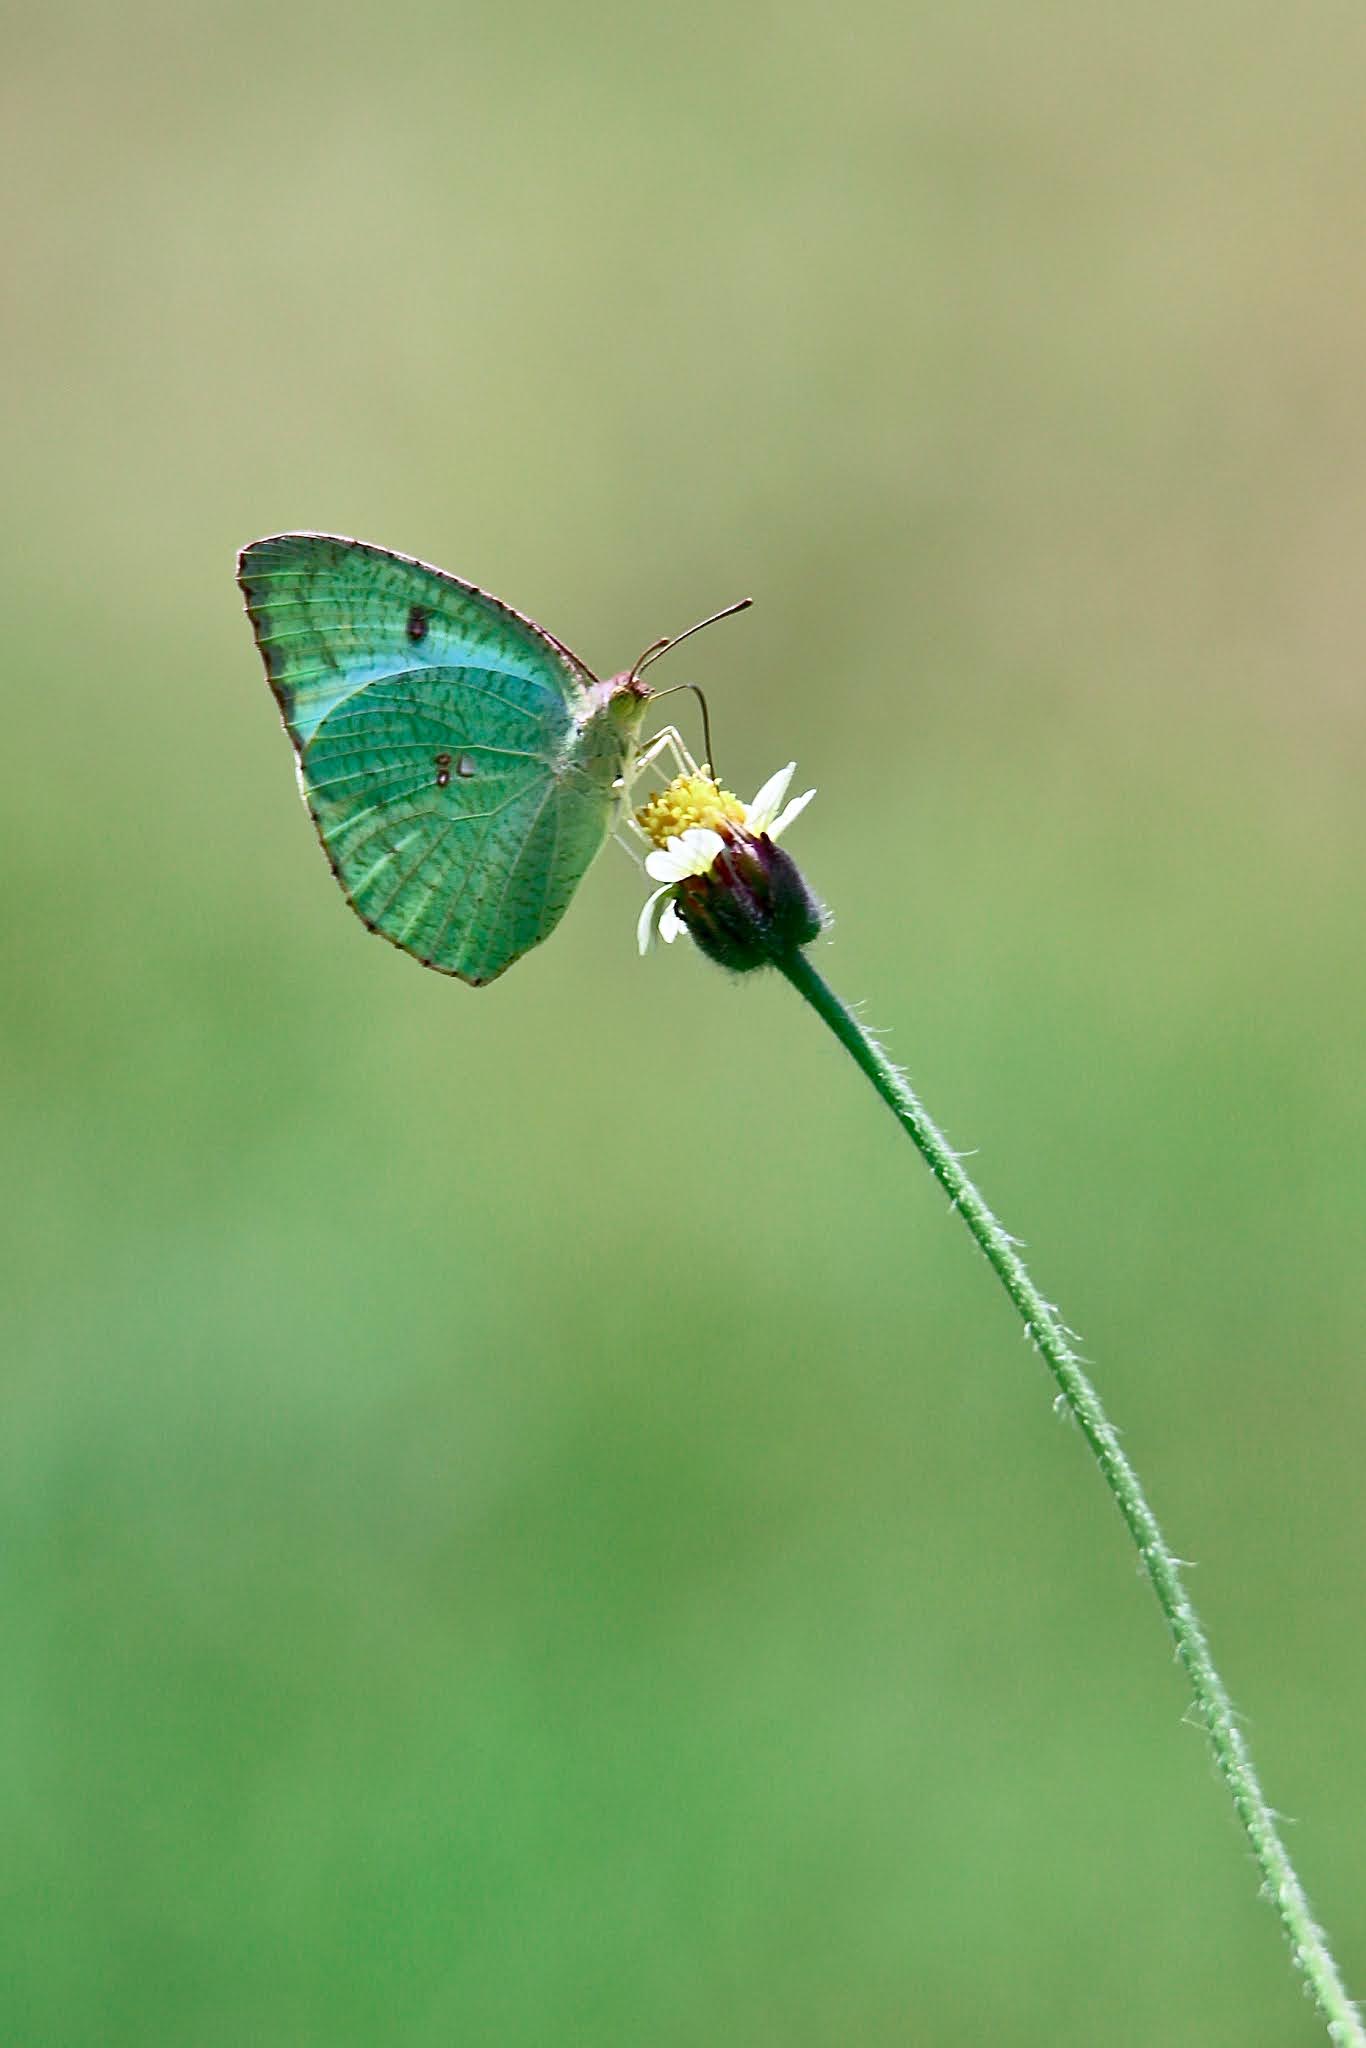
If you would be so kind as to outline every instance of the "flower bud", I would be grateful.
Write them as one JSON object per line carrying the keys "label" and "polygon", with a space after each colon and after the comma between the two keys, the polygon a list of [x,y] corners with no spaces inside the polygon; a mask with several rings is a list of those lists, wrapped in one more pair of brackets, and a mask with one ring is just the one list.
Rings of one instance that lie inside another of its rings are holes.
{"label": "flower bud", "polygon": [[677,915],[701,950],[723,967],[744,973],[788,956],[818,937],[824,921],[823,912],[791,857],[768,837],[727,822],[719,828],[725,846],[705,872],[686,876],[676,884],[674,900]]}

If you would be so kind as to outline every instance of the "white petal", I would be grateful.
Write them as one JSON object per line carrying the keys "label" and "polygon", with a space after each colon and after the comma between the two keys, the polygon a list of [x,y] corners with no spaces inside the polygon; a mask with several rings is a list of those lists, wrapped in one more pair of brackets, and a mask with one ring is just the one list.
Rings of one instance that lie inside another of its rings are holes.
{"label": "white petal", "polygon": [[795,770],[794,761],[769,778],[746,809],[746,822],[750,830],[757,835],[768,832],[772,821],[778,812]]}
{"label": "white petal", "polygon": [[817,792],[813,788],[790,801],[768,827],[768,837],[775,841],[801,813]]}
{"label": "white petal", "polygon": [[720,833],[710,828],[698,826],[688,828],[681,837],[681,846],[686,849],[690,862],[688,872],[692,874],[705,874],[725,849],[725,841]]}
{"label": "white petal", "polygon": [[685,932],[687,928],[679,916],[674,902],[672,898],[666,905],[660,919],[659,928],[660,935],[666,943],[671,943],[681,934]]}
{"label": "white petal", "polygon": [[669,893],[667,885],[653,892],[644,905],[637,924],[637,940],[639,952],[643,955],[649,950],[654,934],[654,918],[655,910],[661,899]]}
{"label": "white petal", "polygon": [[719,834],[705,827],[690,827],[679,837],[670,838],[666,848],[657,850],[646,857],[645,868],[652,879],[664,883],[675,883],[687,877],[706,873],[724,848],[724,842]]}
{"label": "white petal", "polygon": [[686,857],[682,858],[675,850],[680,844],[674,839],[666,849],[659,849],[647,855],[645,861],[646,872],[652,879],[671,885],[682,879],[691,872]]}

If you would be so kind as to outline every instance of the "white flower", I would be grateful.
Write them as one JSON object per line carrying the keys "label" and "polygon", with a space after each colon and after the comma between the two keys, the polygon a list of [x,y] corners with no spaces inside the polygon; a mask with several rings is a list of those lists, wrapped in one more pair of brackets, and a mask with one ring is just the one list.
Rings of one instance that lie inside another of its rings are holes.
{"label": "white flower", "polygon": [[794,761],[777,772],[766,782],[746,809],[746,826],[756,836],[764,835],[776,841],[816,795],[813,787],[783,806],[783,801],[795,771]]}
{"label": "white flower", "polygon": [[645,856],[645,869],[652,879],[668,884],[673,884],[693,875],[706,874],[724,848],[725,842],[719,833],[708,827],[694,826],[686,829],[681,835],[670,837],[664,848],[658,849]]}
{"label": "white flower", "polygon": [[[687,928],[677,911],[673,893],[677,884],[690,877],[707,874],[727,844],[719,831],[703,824],[692,824],[647,855],[644,864],[649,877],[662,885],[647,899],[637,923],[637,942],[642,955],[648,949],[656,931],[669,944]],[[742,828],[756,838],[778,839],[816,794],[814,788],[782,805],[796,768],[791,762],[771,776],[748,805],[740,805]],[[730,810],[720,813],[733,823],[734,799]],[[666,899],[656,921],[656,907]]]}
{"label": "white flower", "polygon": [[[639,951],[643,954],[649,949],[656,931],[669,944],[686,929],[678,915],[672,896],[671,886],[654,891],[644,904],[637,926],[637,939]],[[655,911],[660,899],[667,896],[671,898],[664,906],[655,925]]]}

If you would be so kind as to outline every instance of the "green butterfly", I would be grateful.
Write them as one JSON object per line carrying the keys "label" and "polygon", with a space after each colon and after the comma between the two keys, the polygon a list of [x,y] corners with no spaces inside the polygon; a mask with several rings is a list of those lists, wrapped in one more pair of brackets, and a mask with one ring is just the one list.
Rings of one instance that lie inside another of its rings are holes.
{"label": "green butterfly", "polygon": [[686,635],[654,643],[630,670],[600,681],[557,639],[498,599],[434,567],[365,543],[321,533],[288,533],[252,542],[239,555],[238,578],[266,671],[294,747],[301,789],[338,882],[364,924],[427,965],[479,987],[550,935],[621,810],[632,775],[644,759],[638,742],[651,691],[640,678],[647,664]]}

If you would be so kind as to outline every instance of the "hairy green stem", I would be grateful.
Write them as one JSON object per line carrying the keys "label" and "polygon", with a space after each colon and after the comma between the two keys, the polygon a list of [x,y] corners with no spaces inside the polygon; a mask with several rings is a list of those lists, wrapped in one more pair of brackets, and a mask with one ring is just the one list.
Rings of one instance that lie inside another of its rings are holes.
{"label": "hairy green stem", "polygon": [[1040,1294],[1021,1260],[1017,1244],[1002,1227],[908,1083],[850,1009],[832,991],[804,954],[794,950],[774,963],[835,1034],[897,1118],[948,1195],[1006,1291],[1050,1369],[1066,1408],[1081,1428],[1136,1545],[1171,1632],[1222,1775],[1298,1965],[1338,2048],[1366,2048],[1366,2028],[1353,2006],[1264,1797],[1230,1699],[1212,1659],[1208,1641],[1184,1587],[1180,1569],[1055,1307]]}

